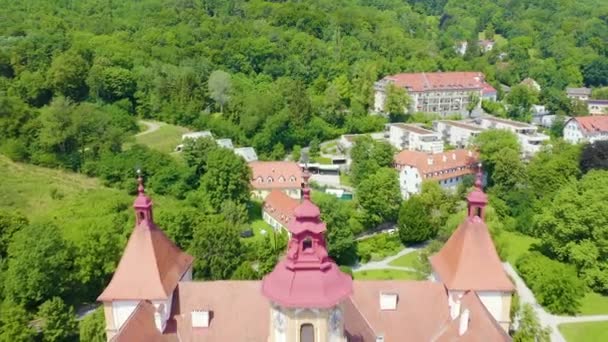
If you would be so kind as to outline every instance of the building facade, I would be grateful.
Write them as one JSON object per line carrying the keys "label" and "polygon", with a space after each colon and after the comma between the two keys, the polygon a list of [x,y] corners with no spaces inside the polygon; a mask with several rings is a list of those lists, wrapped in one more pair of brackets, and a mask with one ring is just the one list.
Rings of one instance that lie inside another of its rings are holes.
{"label": "building facade", "polygon": [[389,131],[389,141],[392,146],[399,150],[412,150],[433,153],[438,153],[443,152],[443,143],[440,134],[423,128],[417,125],[400,123],[394,123],[388,125]]}
{"label": "building facade", "polygon": [[589,114],[594,115],[608,115],[608,100],[588,100],[587,103]]}
{"label": "building facade", "polygon": [[[304,173],[303,201],[297,206],[288,225],[290,236],[286,253],[270,273],[260,281],[223,280],[217,281],[191,281],[192,258],[173,245],[152,220],[152,202],[144,195],[143,185],[135,204],[137,223],[111,282],[98,299],[111,308],[105,311],[109,342],[216,342],[237,341],[260,342],[307,342],[478,341],[511,341],[510,337],[493,317],[492,310],[475,290],[461,288],[446,275],[451,273],[464,274],[451,263],[436,268],[437,281],[357,281],[341,271],[338,266],[328,255],[325,237],[326,227],[320,216],[320,209],[310,201],[309,175]],[[471,275],[478,279],[487,277],[484,283],[493,283],[496,273],[481,272]],[[478,260],[467,260],[469,254],[461,254],[457,266],[474,264]],[[478,228],[479,224],[472,226],[466,220],[458,230]],[[120,325],[116,324],[115,312],[120,312]],[[128,302],[120,305],[113,306],[116,301]],[[123,306],[128,306],[128,310],[120,311]]]}
{"label": "building facade", "polygon": [[521,147],[524,158],[528,158],[539,152],[545,142],[550,140],[549,136],[538,132],[538,128],[534,125],[516,121],[499,118],[491,116],[483,116],[475,119],[475,121],[478,125],[484,129],[502,129],[510,131],[516,134]]}
{"label": "building facade", "polygon": [[434,73],[405,73],[387,76],[374,84],[374,111],[383,114],[386,97],[386,90],[389,83],[406,90],[411,99],[410,107],[403,110],[411,112],[420,112],[433,113],[445,116],[452,114],[468,115],[470,101],[476,101],[473,110],[477,114],[480,110],[481,100],[484,95],[484,89],[489,89],[482,73],[476,72],[438,72]]}
{"label": "building facade", "polygon": [[585,87],[581,88],[566,88],[566,93],[568,98],[587,102],[586,101],[590,99],[592,91],[590,88],[586,88]]}
{"label": "building facade", "polygon": [[422,181],[435,181],[443,188],[450,190],[454,190],[462,182],[464,177],[468,175],[474,175],[478,162],[478,154],[468,150],[460,149],[436,154],[430,154],[422,152],[405,150],[398,153],[394,158],[394,163],[395,167],[399,173],[399,182],[401,194],[404,199],[408,199],[411,195],[421,193]]}
{"label": "building facade", "polygon": [[564,126],[563,133],[564,140],[573,144],[590,142],[591,143],[601,140],[608,140],[608,116],[586,116],[582,117],[574,117],[568,120]]}
{"label": "building facade", "polygon": [[263,220],[271,226],[272,226],[275,231],[287,230],[287,226],[293,217],[295,208],[299,205],[299,201],[290,197],[283,192],[277,189],[273,189],[265,200],[262,209]]}
{"label": "building facade", "polygon": [[464,121],[444,120],[441,120],[433,122],[433,129],[440,134],[443,140],[452,146],[458,148],[465,148],[471,145],[475,139],[484,129],[476,125],[468,123]]}
{"label": "building facade", "polygon": [[263,200],[269,195],[272,190],[278,189],[294,199],[301,199],[302,170],[296,162],[278,161],[255,161],[248,164],[252,171],[251,188],[252,186],[252,195],[257,198]]}

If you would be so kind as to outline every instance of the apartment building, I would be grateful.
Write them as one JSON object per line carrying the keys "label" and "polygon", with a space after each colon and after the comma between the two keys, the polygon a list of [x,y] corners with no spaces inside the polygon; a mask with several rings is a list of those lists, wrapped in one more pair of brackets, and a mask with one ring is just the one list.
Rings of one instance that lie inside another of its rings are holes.
{"label": "apartment building", "polygon": [[590,99],[591,94],[592,90],[589,88],[582,87],[584,88],[566,88],[566,93],[568,98],[573,99],[584,101],[586,101]]}
{"label": "apartment building", "polygon": [[430,130],[425,129],[418,125],[412,124],[394,123],[388,125],[389,139],[390,144],[399,150],[412,150],[433,153],[438,153],[443,152],[443,142],[440,134]]}
{"label": "apartment building", "polygon": [[608,100],[588,100],[587,102],[589,113],[589,114],[594,115],[608,115]]}
{"label": "apartment building", "polygon": [[486,85],[483,74],[479,72],[437,72],[433,73],[404,73],[387,76],[375,83],[374,87],[375,95],[374,111],[383,114],[387,87],[390,83],[405,89],[411,98],[410,108],[404,108],[404,111],[434,113],[444,116],[451,114],[468,114],[468,107],[471,100],[476,100],[474,114],[480,113],[481,99],[484,95],[484,87],[489,94],[490,90]]}
{"label": "apartment building", "polygon": [[504,129],[512,132],[516,134],[522,150],[522,153],[525,158],[530,157],[540,150],[544,142],[548,141],[550,138],[549,136],[538,132],[538,128],[534,125],[516,121],[489,116],[483,116],[475,119],[475,123],[484,129]]}
{"label": "apartment building", "polygon": [[464,148],[470,145],[473,141],[484,129],[479,126],[462,121],[446,120],[441,120],[433,122],[433,129],[440,134],[443,140],[452,146],[459,148]]}
{"label": "apartment building", "polygon": [[472,151],[463,149],[448,151],[436,154],[430,154],[418,151],[413,151],[405,150],[398,153],[394,158],[394,165],[399,173],[399,182],[401,194],[405,200],[414,194],[420,193],[423,181],[430,180],[438,182],[441,187],[453,190],[460,184],[465,176],[475,174],[478,166],[478,154]]}

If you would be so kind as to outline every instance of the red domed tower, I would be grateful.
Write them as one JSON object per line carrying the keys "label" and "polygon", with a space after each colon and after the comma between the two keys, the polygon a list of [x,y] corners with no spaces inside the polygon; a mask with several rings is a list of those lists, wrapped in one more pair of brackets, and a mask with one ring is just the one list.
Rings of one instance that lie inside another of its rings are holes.
{"label": "red domed tower", "polygon": [[320,209],[310,201],[310,189],[308,185],[309,173],[304,170],[303,201],[295,210],[294,217],[287,226],[291,234],[286,256],[279,262],[271,273],[264,277],[262,284],[262,292],[272,303],[269,341],[305,341],[308,336],[314,336],[316,341],[345,341],[343,328],[341,302],[349,297],[353,289],[352,278],[340,270],[335,262],[328,256],[324,234],[326,227],[320,218]]}

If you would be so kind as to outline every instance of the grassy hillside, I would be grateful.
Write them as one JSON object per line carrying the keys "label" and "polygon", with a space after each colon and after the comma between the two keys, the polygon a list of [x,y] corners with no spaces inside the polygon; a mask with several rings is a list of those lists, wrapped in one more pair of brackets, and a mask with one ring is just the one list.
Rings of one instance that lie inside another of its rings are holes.
{"label": "grassy hillside", "polygon": [[142,132],[135,136],[135,142],[141,144],[148,146],[149,148],[157,150],[164,153],[170,153],[174,151],[176,146],[182,142],[182,134],[187,133],[189,130],[185,127],[173,125],[161,122],[149,122],[152,126],[151,131],[145,131],[151,127],[148,127]]}

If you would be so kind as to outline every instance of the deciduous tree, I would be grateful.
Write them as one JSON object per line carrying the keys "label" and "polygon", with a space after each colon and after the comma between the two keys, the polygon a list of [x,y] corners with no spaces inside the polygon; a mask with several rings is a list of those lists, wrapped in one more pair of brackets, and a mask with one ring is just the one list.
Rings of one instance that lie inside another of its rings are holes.
{"label": "deciduous tree", "polygon": [[401,195],[398,180],[398,176],[395,170],[388,168],[381,168],[361,182],[357,189],[357,200],[364,212],[364,220],[369,228],[385,222],[395,222],[401,202]]}
{"label": "deciduous tree", "polygon": [[220,106],[220,112],[223,113],[223,109],[226,104],[230,99],[230,95],[232,87],[230,74],[224,71],[220,70],[216,70],[210,74],[208,81],[208,87],[211,98]]}
{"label": "deciduous tree", "polygon": [[53,297],[45,302],[39,307],[37,316],[42,322],[42,340],[45,342],[53,342],[76,341],[78,340],[78,326],[73,308],[65,304],[61,298]]}

